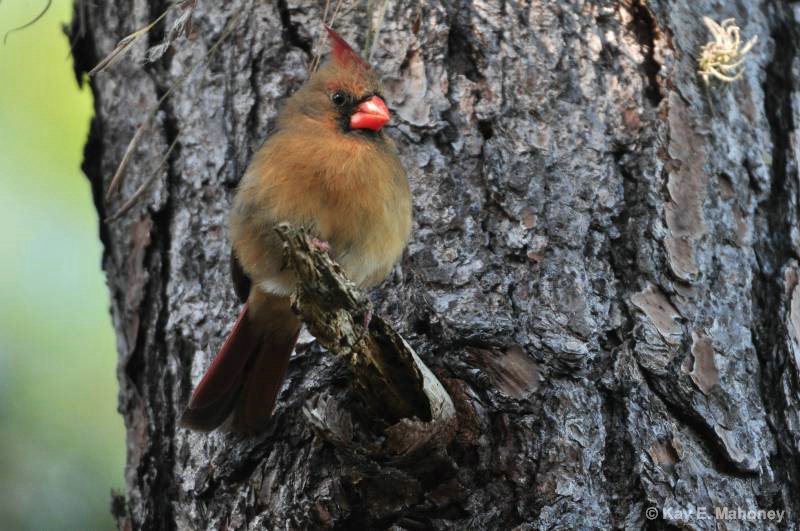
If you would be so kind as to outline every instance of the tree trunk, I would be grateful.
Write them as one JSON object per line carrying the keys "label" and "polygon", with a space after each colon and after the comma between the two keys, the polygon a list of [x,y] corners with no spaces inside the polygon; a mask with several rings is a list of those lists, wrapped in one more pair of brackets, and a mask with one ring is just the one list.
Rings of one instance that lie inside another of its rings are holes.
{"label": "tree trunk", "polygon": [[[376,308],[407,340],[444,385],[457,410],[458,430],[447,448],[406,461],[348,452],[318,435],[302,408],[323,398],[346,409],[357,397],[344,361],[307,340],[294,356],[269,431],[256,437],[188,432],[175,422],[239,312],[228,273],[227,213],[234,187],[284,99],[304,81],[312,54],[320,49],[324,0],[236,1],[195,5],[187,32],[169,31],[191,5],[173,9],[121,61],[91,79],[96,109],[84,163],[101,220],[115,213],[151,175],[156,180],[132,210],[100,227],[119,352],[120,409],[128,430],[127,493],[112,504],[120,527],[137,529],[280,528],[507,529],[685,527],[701,529],[799,526],[800,520],[800,232],[796,124],[799,112],[797,11],[787,2],[715,2],[703,0],[520,2],[345,0],[334,27],[360,51],[371,40],[370,62],[382,72],[393,119],[389,134],[397,141],[414,194],[414,232],[401,265],[373,296]],[[83,3],[84,30],[75,47],[76,69],[81,76],[112,51],[120,39],[158,17],[169,4],[155,0]],[[705,14],[718,21],[735,16],[745,39],[759,35],[739,81],[704,83],[697,73],[698,48],[712,38],[701,19]],[[140,123],[153,108],[159,111],[130,156],[118,193],[104,193]],[[781,520],[741,521],[757,510],[786,511]],[[172,45],[161,58],[144,63],[145,51],[165,40]]]}

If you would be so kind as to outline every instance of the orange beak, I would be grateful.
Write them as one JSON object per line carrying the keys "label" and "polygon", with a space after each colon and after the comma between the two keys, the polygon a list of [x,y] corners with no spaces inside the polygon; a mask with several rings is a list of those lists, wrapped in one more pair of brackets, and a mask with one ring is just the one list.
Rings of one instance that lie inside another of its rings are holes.
{"label": "orange beak", "polygon": [[359,104],[355,111],[351,116],[350,125],[351,129],[370,129],[374,131],[379,131],[390,119],[390,113],[384,101],[378,96],[373,96]]}

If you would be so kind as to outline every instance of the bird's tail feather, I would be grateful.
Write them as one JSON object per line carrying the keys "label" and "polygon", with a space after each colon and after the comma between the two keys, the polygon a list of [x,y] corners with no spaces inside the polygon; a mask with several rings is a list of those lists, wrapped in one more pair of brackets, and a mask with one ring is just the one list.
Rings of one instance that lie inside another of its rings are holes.
{"label": "bird's tail feather", "polygon": [[193,393],[189,403],[179,421],[183,426],[200,431],[210,431],[218,427],[233,413],[233,428],[239,431],[250,432],[259,431],[266,426],[285,375],[300,327],[293,324],[292,333],[269,334],[258,325],[246,303],[230,334]]}
{"label": "bird's tail feather", "polygon": [[292,337],[272,338],[263,342],[254,360],[254,364],[246,376],[234,415],[233,426],[236,430],[245,433],[251,433],[261,431],[267,426],[279,392],[284,381],[290,358],[299,334],[299,329]]}

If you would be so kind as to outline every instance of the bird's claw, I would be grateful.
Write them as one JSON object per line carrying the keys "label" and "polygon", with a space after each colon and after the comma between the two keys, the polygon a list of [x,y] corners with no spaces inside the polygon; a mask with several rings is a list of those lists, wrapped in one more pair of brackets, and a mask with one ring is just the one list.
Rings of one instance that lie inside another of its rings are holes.
{"label": "bird's claw", "polygon": [[362,322],[363,330],[360,334],[357,341],[358,342],[365,338],[369,335],[369,325],[372,319],[373,315],[373,309],[372,304],[368,302],[367,307],[364,312],[362,316]]}
{"label": "bird's claw", "polygon": [[310,244],[326,254],[330,251],[330,245],[328,242],[315,237],[311,237],[310,240]]}
{"label": "bird's claw", "polygon": [[367,330],[369,329],[369,325],[372,319],[373,315],[373,309],[371,305],[369,305],[367,309],[365,311],[363,315],[363,320],[362,324],[365,329]]}

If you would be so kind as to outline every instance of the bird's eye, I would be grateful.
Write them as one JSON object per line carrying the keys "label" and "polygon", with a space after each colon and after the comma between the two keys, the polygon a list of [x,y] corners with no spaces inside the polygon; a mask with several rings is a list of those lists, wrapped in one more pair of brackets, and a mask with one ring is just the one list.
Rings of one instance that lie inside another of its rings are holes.
{"label": "bird's eye", "polygon": [[346,103],[347,99],[346,95],[341,91],[335,91],[331,96],[331,100],[335,105],[340,107]]}

